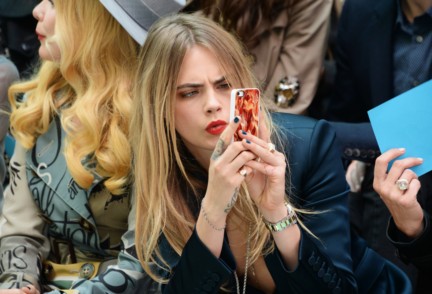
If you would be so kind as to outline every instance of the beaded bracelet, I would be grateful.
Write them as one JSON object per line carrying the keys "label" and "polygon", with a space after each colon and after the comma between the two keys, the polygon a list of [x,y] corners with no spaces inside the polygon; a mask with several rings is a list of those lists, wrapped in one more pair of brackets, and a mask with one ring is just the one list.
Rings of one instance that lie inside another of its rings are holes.
{"label": "beaded bracelet", "polygon": [[278,232],[283,230],[297,223],[298,219],[296,214],[294,210],[290,204],[286,202],[285,203],[286,208],[287,206],[288,215],[279,221],[275,223],[270,222],[264,219],[263,220],[267,228],[272,232]]}
{"label": "beaded bracelet", "polygon": [[217,231],[221,231],[225,230],[226,226],[226,224],[224,227],[220,228],[216,227],[209,219],[207,213],[204,209],[203,203],[202,202],[204,201],[201,201],[201,209],[204,217],[206,221],[212,229],[216,230]]}

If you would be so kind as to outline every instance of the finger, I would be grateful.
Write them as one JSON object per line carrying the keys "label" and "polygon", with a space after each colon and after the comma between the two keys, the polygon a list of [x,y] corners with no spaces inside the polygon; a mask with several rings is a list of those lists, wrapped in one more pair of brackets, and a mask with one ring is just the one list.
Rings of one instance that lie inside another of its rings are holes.
{"label": "finger", "polygon": [[239,121],[240,123],[240,119],[237,115],[228,125],[222,133],[219,138],[216,145],[211,157],[212,160],[215,160],[219,158],[226,149],[227,147],[231,142],[233,136],[238,127]]}
{"label": "finger", "polygon": [[[402,175],[407,171],[408,174],[412,173],[408,171],[411,168],[422,163],[422,160],[418,158],[414,158],[410,157],[411,158],[406,158],[394,161],[388,173],[387,179],[392,182],[396,182],[399,178],[404,178]],[[416,176],[413,175],[408,177],[412,178]]]}
{"label": "finger", "polygon": [[388,166],[390,162],[391,161],[405,153],[405,148],[400,148],[398,149],[394,148],[396,149],[391,149],[385,152],[378,157],[377,158],[375,162],[374,173],[375,178],[379,181],[383,181],[386,179],[387,175]]}
{"label": "finger", "polygon": [[266,142],[261,139],[251,135],[242,133],[242,136],[244,136],[242,141],[243,147],[255,154],[259,158],[261,162],[265,162],[271,165],[278,165],[278,164],[282,155],[284,158],[284,155],[276,150],[275,147],[272,143]]}

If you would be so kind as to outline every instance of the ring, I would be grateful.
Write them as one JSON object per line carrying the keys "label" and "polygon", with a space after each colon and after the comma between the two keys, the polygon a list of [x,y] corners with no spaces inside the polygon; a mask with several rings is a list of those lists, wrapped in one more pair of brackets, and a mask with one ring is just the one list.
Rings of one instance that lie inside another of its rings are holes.
{"label": "ring", "polygon": [[402,178],[402,179],[397,180],[396,183],[397,186],[400,191],[404,191],[408,189],[409,184],[407,179]]}
{"label": "ring", "polygon": [[268,150],[270,153],[274,153],[275,151],[275,145],[272,143],[268,143]]}
{"label": "ring", "polygon": [[242,175],[244,177],[248,176],[247,175],[247,171],[245,169],[241,169],[239,172],[241,176]]}

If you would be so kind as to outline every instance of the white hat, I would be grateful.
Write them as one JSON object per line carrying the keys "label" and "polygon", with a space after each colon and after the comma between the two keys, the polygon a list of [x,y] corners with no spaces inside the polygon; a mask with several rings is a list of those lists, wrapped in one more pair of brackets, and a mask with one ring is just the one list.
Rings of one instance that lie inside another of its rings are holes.
{"label": "white hat", "polygon": [[134,39],[141,45],[143,45],[147,35],[147,33],[152,24],[160,18],[166,15],[179,12],[185,4],[186,0],[99,0],[113,16]]}

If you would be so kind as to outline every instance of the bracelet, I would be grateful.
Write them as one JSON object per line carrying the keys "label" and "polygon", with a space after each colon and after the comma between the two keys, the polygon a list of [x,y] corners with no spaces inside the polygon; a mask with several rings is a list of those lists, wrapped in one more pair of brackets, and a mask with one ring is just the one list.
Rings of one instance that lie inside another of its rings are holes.
{"label": "bracelet", "polygon": [[297,223],[298,221],[297,215],[292,207],[289,203],[285,202],[285,205],[287,208],[288,215],[279,221],[275,223],[270,222],[264,219],[263,220],[267,228],[272,232],[278,232],[283,230]]}
{"label": "bracelet", "polygon": [[213,229],[217,231],[221,231],[225,230],[226,226],[226,225],[221,228],[216,227],[209,219],[205,210],[204,211],[204,207],[202,201],[201,202],[201,209],[204,217],[206,221],[212,229]]}

